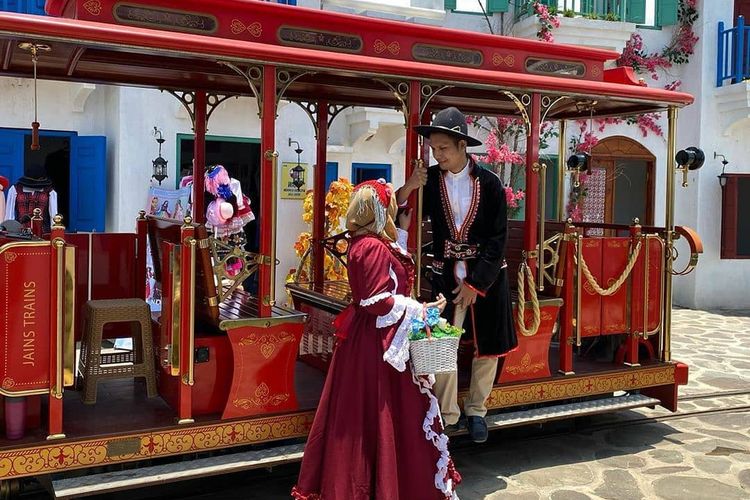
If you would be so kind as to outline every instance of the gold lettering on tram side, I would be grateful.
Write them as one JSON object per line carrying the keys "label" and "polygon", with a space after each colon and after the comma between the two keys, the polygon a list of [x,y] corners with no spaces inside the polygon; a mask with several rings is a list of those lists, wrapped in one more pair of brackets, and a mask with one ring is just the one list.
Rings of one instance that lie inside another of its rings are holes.
{"label": "gold lettering on tram side", "polygon": [[35,367],[36,333],[36,315],[37,291],[36,282],[32,281],[23,282],[23,322],[22,365]]}

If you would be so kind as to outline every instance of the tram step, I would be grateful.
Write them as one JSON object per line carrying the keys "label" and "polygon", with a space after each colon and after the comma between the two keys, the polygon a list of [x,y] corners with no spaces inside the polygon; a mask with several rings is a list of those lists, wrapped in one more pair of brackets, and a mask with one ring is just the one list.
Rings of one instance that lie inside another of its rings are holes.
{"label": "tram step", "polygon": [[[528,410],[522,410],[487,416],[486,419],[488,430],[492,430],[532,424],[536,424],[573,417],[584,416],[659,405],[661,401],[639,394],[631,394],[629,395],[612,397],[573,403],[563,404]],[[466,434],[465,429],[455,434]]]}
{"label": "tram step", "polygon": [[151,485],[183,481],[259,468],[276,466],[301,460],[304,444],[299,444],[282,446],[261,450],[251,451],[154,466],[104,473],[82,477],[53,480],[52,487],[56,499],[72,499],[146,487]]}
{"label": "tram step", "polygon": [[[53,490],[57,499],[78,498],[146,487],[155,484],[162,484],[243,471],[258,468],[276,466],[301,460],[304,444],[297,444],[245,452],[220,456],[99,474],[82,477],[61,479],[52,481]],[[564,404],[529,410],[523,410],[488,416],[487,421],[489,430],[539,423],[578,416],[583,416],[658,405],[660,400],[637,394]],[[462,431],[456,434],[462,434],[467,431]]]}

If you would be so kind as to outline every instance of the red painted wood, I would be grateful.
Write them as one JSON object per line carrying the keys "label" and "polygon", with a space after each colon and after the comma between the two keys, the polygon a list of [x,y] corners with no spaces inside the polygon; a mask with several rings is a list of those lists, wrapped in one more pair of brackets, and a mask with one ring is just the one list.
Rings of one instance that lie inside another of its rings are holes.
{"label": "red painted wood", "polygon": [[[497,383],[508,383],[547,377],[551,376],[549,361],[549,353],[550,343],[553,333],[553,328],[557,320],[560,309],[560,305],[548,305],[540,307],[540,313],[541,319],[539,327],[535,335],[528,337],[518,334],[518,347],[506,355],[503,365],[497,379]],[[525,309],[525,320],[527,325],[531,324],[533,314],[530,306]],[[517,332],[518,328],[516,306],[513,311]]]}
{"label": "red painted wood", "polygon": [[322,290],[324,279],[324,261],[325,253],[322,239],[326,237],[325,230],[326,171],[328,126],[328,102],[324,100],[318,101],[317,122],[316,163],[313,170],[314,176],[314,203],[312,244],[313,282],[316,290]]}
{"label": "red painted wood", "polygon": [[228,400],[222,416],[223,419],[296,410],[298,406],[294,380],[294,367],[303,331],[303,323],[283,323],[268,327],[241,327],[227,332],[232,347],[234,372]]}
{"label": "red painted wood", "polygon": [[[18,392],[48,388],[51,382],[50,371],[54,366],[50,350],[56,335],[55,326],[56,308],[54,284],[56,279],[56,264],[50,247],[24,245],[6,249],[0,256],[0,288],[3,292],[3,301],[0,305],[0,352],[0,384],[5,392]],[[0,246],[11,241],[0,237]],[[55,275],[50,279],[51,268]]]}
{"label": "red painted wood", "polygon": [[180,419],[192,419],[192,383],[189,379],[189,374],[191,367],[191,355],[194,347],[191,338],[194,334],[193,325],[194,313],[194,305],[190,303],[189,297],[194,291],[194,284],[190,273],[195,267],[196,263],[191,255],[190,247],[187,243],[189,239],[194,238],[194,228],[190,226],[184,226],[181,231],[180,262],[181,270],[181,282],[180,291],[181,295],[180,310],[180,365],[179,406],[178,410]]}
{"label": "red painted wood", "polygon": [[[626,237],[605,237],[602,242],[601,273],[596,280],[602,288],[607,288],[619,278],[626,267],[631,246],[631,239]],[[628,332],[628,285],[626,281],[614,294],[601,297],[601,334],[619,334]]]}
{"label": "red painted wood", "polygon": [[[564,266],[562,294],[563,302],[560,314],[561,315],[560,328],[560,372],[568,374],[573,372],[573,345],[575,338],[575,329],[573,324],[575,315],[575,295],[574,266],[575,246],[574,241],[570,240],[562,243],[565,253],[565,259],[562,263]],[[571,231],[566,229],[566,235]]]}
{"label": "red painted wood", "polygon": [[[531,106],[526,109],[529,114],[530,128],[527,138],[526,165],[526,184],[525,207],[524,242],[523,248],[528,252],[535,250],[538,243],[538,209],[539,187],[539,174],[534,171],[534,165],[538,162],[541,112],[540,94],[536,93],[531,96]],[[536,266],[537,258],[527,257],[526,262],[532,271],[534,277],[538,282],[538,271]]]}
{"label": "red painted wood", "polygon": [[205,224],[205,200],[204,177],[206,165],[205,164],[205,140],[207,125],[207,100],[206,91],[195,91],[194,112],[195,117],[194,126],[195,137],[194,144],[193,194],[193,204],[192,215],[195,223]]}
{"label": "red painted wood", "polygon": [[[271,194],[273,190],[272,175],[275,161],[267,155],[276,151],[275,142],[276,92],[276,67],[271,65],[264,65],[263,71],[261,134],[261,166],[260,177],[261,191],[260,242],[260,255],[265,256],[270,256],[272,244],[272,235],[276,233],[272,227],[271,215],[273,208],[273,202]],[[260,263],[258,270],[259,303],[258,308],[261,317],[268,317],[271,313],[270,305],[264,302],[263,298],[270,295],[271,266],[276,263]],[[278,171],[274,174],[279,175]]]}
{"label": "red painted wood", "polygon": [[195,384],[192,388],[192,415],[220,414],[225,408],[234,370],[231,346],[227,335],[212,335],[196,332],[195,345],[196,350],[208,349],[208,362],[195,363]]}
{"label": "red painted wood", "polygon": [[[299,64],[302,60],[307,67],[353,70],[367,68],[370,73],[389,75],[397,74],[407,78],[436,78],[471,83],[479,83],[516,88],[530,88],[587,94],[598,94],[688,105],[694,98],[688,94],[624,84],[616,84],[600,81],[555,77],[495,70],[471,68],[388,58],[382,54],[376,56],[341,53],[297,47],[291,48],[253,41],[215,38],[183,32],[179,37],[170,32],[127,26],[117,26],[88,21],[13,14],[0,14],[0,31],[24,32],[31,36],[54,36],[77,40],[84,45],[88,41],[142,47],[147,51],[165,49],[187,53],[206,54],[215,57],[240,58],[267,61],[271,64]],[[440,29],[448,38],[447,45],[459,40],[472,47],[481,47],[484,51],[499,43],[497,51],[512,46],[524,52],[524,56],[530,54],[530,47],[548,56],[559,50],[573,58],[611,59],[617,56],[606,50],[603,55],[595,49],[545,44],[527,46],[536,42],[492,36],[483,39],[481,34]],[[409,30],[412,36],[419,36],[418,27],[410,23],[392,23],[402,30]],[[122,76],[123,70],[118,70],[101,78],[113,81]],[[284,15],[298,9],[305,15],[319,12],[296,8],[283,11]],[[369,26],[378,20],[370,18],[355,18]],[[252,2],[253,8],[263,8],[271,5]],[[140,67],[138,75],[142,76],[149,71],[146,67]],[[322,21],[320,29],[330,30],[331,26]],[[480,36],[476,44],[469,40],[475,36]],[[335,13],[321,12],[327,18]],[[351,22],[351,17],[345,17],[346,22]],[[263,28],[268,34],[272,29]],[[281,15],[276,22],[285,18]],[[371,36],[378,36],[374,30]]]}
{"label": "red painted wood", "polygon": [[[58,364],[58,355],[63,356],[58,350],[58,327],[63,329],[64,325],[60,325],[58,315],[62,313],[58,308],[58,301],[62,303],[65,298],[58,295],[57,286],[62,285],[64,294],[64,283],[58,283],[64,276],[58,276],[58,259],[62,251],[64,259],[64,247],[57,249],[54,245],[55,240],[64,240],[64,229],[52,226],[50,239],[52,243],[50,256],[49,303],[49,381],[50,393],[48,405],[48,432],[50,436],[63,434],[63,406],[62,393],[59,398],[54,396],[53,391],[54,387],[61,392],[64,387],[57,387],[57,373],[64,368]],[[63,377],[61,375],[60,380],[62,384]]]}
{"label": "red painted wood", "polygon": [[[419,151],[420,137],[413,128],[422,123],[420,115],[421,95],[421,85],[419,81],[414,80],[409,82],[409,90],[407,110],[408,114],[405,118],[407,126],[406,131],[405,154],[405,179],[408,179],[414,171],[416,161],[421,158],[426,160],[428,156],[423,156],[423,152]],[[416,225],[417,217],[416,206],[417,208],[418,191],[416,191],[409,197],[408,206],[415,208],[412,213],[412,222],[409,228],[409,234],[407,243],[408,248],[412,255],[416,255],[417,232],[422,230]]]}
{"label": "red painted wood", "polygon": [[[582,286],[581,295],[581,317],[579,318],[582,337],[587,337],[600,335],[602,328],[601,322],[602,318],[602,299],[587,282],[585,276],[581,276],[581,281]],[[602,257],[603,238],[585,237],[582,241],[583,246],[582,250],[583,258],[586,262],[591,273],[598,283],[602,284]]]}

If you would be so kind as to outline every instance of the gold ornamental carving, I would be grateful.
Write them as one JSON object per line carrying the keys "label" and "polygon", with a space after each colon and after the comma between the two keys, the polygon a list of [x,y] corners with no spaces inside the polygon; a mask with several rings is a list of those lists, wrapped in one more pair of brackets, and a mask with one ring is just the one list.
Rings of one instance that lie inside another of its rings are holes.
{"label": "gold ornamental carving", "polygon": [[14,387],[15,386],[15,382],[13,378],[9,377],[5,377],[2,382],[1,388],[5,389],[9,389]]}
{"label": "gold ornamental carving", "polygon": [[4,253],[5,261],[6,263],[10,264],[14,262],[17,259],[18,255],[17,253],[10,251]]}
{"label": "gold ornamental carving", "polygon": [[255,38],[259,38],[262,33],[262,27],[261,23],[256,21],[246,25],[241,20],[237,19],[233,19],[231,23],[230,28],[231,32],[235,35],[239,35],[246,31]]}
{"label": "gold ornamental carving", "polygon": [[526,353],[522,358],[519,365],[510,366],[505,370],[513,375],[526,374],[531,374],[536,373],[544,369],[546,365],[544,362],[531,363],[531,357],[529,353]]}
{"label": "gold ornamental carving", "polygon": [[[309,430],[314,416],[314,411],[270,417],[258,417],[230,424],[224,423],[187,429],[116,436],[111,438],[88,439],[62,446],[44,445],[22,449],[0,451],[0,477],[4,479],[37,475],[62,470],[71,470],[186,453],[191,453],[222,448],[229,444],[257,444],[273,440],[304,437]],[[107,452],[116,448],[118,444],[132,439],[140,439],[140,449],[136,452],[133,448],[123,455],[113,455]]]}
{"label": "gold ornamental carving", "polygon": [[100,0],[89,0],[83,3],[83,8],[93,16],[99,16],[102,11],[102,5]]}
{"label": "gold ornamental carving", "polygon": [[396,41],[386,44],[382,39],[376,39],[373,45],[373,47],[376,53],[380,54],[386,51],[386,50],[393,55],[398,55],[400,51],[400,44]]}
{"label": "gold ornamental carving", "polygon": [[556,379],[543,382],[523,384],[494,388],[487,401],[487,407],[491,409],[508,407],[608,393],[620,390],[632,390],[663,385],[674,384],[674,364],[645,370],[578,377],[564,380]]}
{"label": "gold ornamental carving", "polygon": [[601,70],[598,65],[597,67],[596,65],[592,67],[591,72],[592,76],[598,78],[601,74]]}
{"label": "gold ornamental carving", "polygon": [[268,359],[275,353],[278,344],[288,343],[296,341],[294,335],[287,332],[282,332],[278,334],[252,334],[242,338],[238,344],[242,346],[259,345],[261,354],[264,358]]}
{"label": "gold ornamental carving", "polygon": [[511,54],[504,56],[498,53],[494,53],[492,59],[493,65],[498,66],[505,65],[509,67],[513,67],[515,63],[515,58],[513,54]]}
{"label": "gold ornamental carving", "polygon": [[252,398],[240,398],[233,401],[233,406],[247,410],[253,408],[273,406],[277,406],[285,402],[289,399],[290,395],[287,393],[271,394],[269,388],[265,383],[261,383],[256,389]]}

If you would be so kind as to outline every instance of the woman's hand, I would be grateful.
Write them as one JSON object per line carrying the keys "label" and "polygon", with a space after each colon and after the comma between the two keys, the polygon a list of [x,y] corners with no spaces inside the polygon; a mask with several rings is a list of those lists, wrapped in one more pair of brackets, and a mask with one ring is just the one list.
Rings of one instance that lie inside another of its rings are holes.
{"label": "woman's hand", "polygon": [[424,305],[427,307],[435,307],[442,313],[445,308],[447,301],[443,294],[439,294],[437,300],[433,302],[427,303]]}
{"label": "woman's hand", "polygon": [[401,214],[398,215],[398,227],[404,231],[408,231],[411,224],[412,209],[410,208],[404,210]]}

